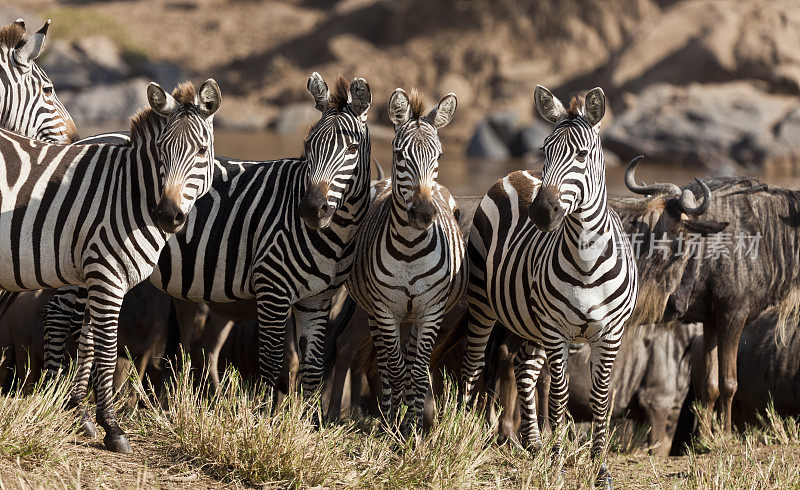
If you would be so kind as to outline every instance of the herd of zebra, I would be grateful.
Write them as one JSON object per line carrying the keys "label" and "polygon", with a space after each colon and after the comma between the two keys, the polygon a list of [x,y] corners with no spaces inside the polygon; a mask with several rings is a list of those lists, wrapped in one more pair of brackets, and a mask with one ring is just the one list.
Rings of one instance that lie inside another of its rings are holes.
{"label": "herd of zebra", "polygon": [[[129,132],[110,133],[79,140],[75,124],[56,96],[51,81],[34,61],[42,52],[48,24],[29,37],[22,19],[0,29],[0,244],[2,303],[7,309],[16,292],[60,287],[45,308],[45,367],[52,378],[62,368],[67,337],[78,339],[77,370],[69,408],[83,407],[92,383],[106,448],[124,453],[131,450],[112,405],[112,380],[117,354],[117,323],[123,297],[129,289],[148,278],[155,287],[176,298],[209,305],[235,318],[258,317],[258,372],[267,386],[274,386],[282,366],[286,319],[293,314],[300,360],[299,375],[305,394],[322,385],[326,329],[334,293],[342,286],[367,314],[380,377],[380,407],[387,423],[394,423],[403,403],[411,409],[400,425],[403,431],[420,430],[431,356],[445,314],[465,297],[468,305],[462,375],[464,394],[473,398],[492,328],[498,323],[523,340],[514,363],[522,416],[521,443],[532,450],[541,444],[533,387],[545,364],[551,375],[549,418],[554,428],[563,423],[568,387],[566,364],[571,342],[589,344],[593,430],[592,455],[599,461],[600,481],[610,486],[611,477],[603,461],[612,368],[627,322],[650,323],[667,317],[694,286],[686,260],[678,273],[656,258],[635,255],[628,236],[631,227],[655,228],[672,213],[689,230],[711,233],[714,227],[696,218],[708,210],[712,196],[708,184],[698,179],[699,205],[694,191],[668,186],[639,186],[631,179],[638,159],[631,163],[628,186],[645,196],[635,203],[609,205],[599,130],[606,110],[606,95],[598,87],[564,105],[547,88],[536,86],[533,97],[539,114],[554,126],[541,147],[545,162],[541,173],[519,170],[494,183],[478,204],[466,238],[459,201],[437,182],[442,148],[438,133],[456,113],[457,95],[448,93],[428,112],[418,92],[398,89],[389,98],[388,111],[393,128],[391,177],[371,183],[371,144],[367,118],[373,98],[367,80],[337,78],[332,88],[315,72],[306,85],[320,116],[304,139],[301,157],[269,161],[246,161],[215,155],[213,120],[222,100],[220,87],[210,78],[197,89],[187,81],[170,93],[154,82],[147,87],[149,106],[132,118]],[[408,342],[400,342],[400,322],[414,323]],[[633,317],[638,298],[653,312]],[[772,299],[776,305],[792,294],[788,292]],[[85,427],[94,426],[84,412]]]}

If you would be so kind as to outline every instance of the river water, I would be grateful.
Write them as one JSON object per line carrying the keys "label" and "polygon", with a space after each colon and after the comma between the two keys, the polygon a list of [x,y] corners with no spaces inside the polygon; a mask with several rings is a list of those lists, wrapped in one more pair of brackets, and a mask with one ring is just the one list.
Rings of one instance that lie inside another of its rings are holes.
{"label": "river water", "polygon": [[[442,140],[444,156],[440,159],[439,182],[457,196],[483,195],[495,181],[513,171],[528,169],[541,169],[541,162],[512,159],[501,161],[485,161],[465,157],[464,145]],[[247,132],[215,129],[215,154],[247,160],[268,160],[299,156],[305,134],[289,135],[268,131]],[[703,177],[710,176],[709,172],[699,169],[650,163],[645,159],[637,168],[637,180],[648,182],[672,182],[682,186],[697,176]],[[372,155],[388,174],[391,164],[391,141],[373,136]],[[625,163],[607,168],[607,187],[611,194],[629,194],[623,180]],[[795,189],[800,188],[800,178],[789,178],[776,176],[753,175],[772,185],[778,185]],[[91,128],[95,130],[84,134],[95,134],[103,132],[102,128]]]}

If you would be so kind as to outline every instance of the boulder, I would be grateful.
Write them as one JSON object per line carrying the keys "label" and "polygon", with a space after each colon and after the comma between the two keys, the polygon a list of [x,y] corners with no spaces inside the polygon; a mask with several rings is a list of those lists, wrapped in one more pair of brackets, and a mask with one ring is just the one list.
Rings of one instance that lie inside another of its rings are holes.
{"label": "boulder", "polygon": [[92,81],[95,83],[105,83],[114,82],[126,77],[129,73],[129,68],[122,58],[119,50],[116,44],[109,37],[96,35],[95,36],[81,37],[74,42],[74,47],[84,56],[84,62],[88,64],[92,70]]}
{"label": "boulder", "polygon": [[310,102],[303,103],[295,103],[284,106],[277,117],[273,122],[273,129],[279,133],[284,134],[294,134],[306,129],[319,118],[319,113]]}
{"label": "boulder", "polygon": [[149,80],[145,78],[136,78],[115,84],[100,85],[84,89],[79,92],[62,91],[58,94],[75,120],[78,127],[93,125],[124,122],[134,115],[141,108],[149,107],[146,95],[146,90]]}
{"label": "boulder", "polygon": [[68,42],[58,39],[48,41],[43,57],[39,61],[40,65],[48,75],[59,92],[66,90],[78,90],[92,85],[92,76],[90,67],[85,62],[84,56]]}
{"label": "boulder", "polygon": [[767,167],[796,153],[792,146],[797,141],[787,141],[800,131],[800,114],[797,100],[793,97],[771,94],[747,82],[733,82],[722,84],[691,84],[685,87],[677,87],[663,84],[653,86],[643,91],[629,109],[618,116],[603,136],[604,146],[624,159],[643,154],[656,161],[678,165],[700,165],[715,173],[724,174],[741,171],[744,167],[752,170]]}
{"label": "boulder", "polygon": [[488,121],[485,119],[478,122],[476,126],[472,137],[467,146],[466,153],[468,157],[481,158],[491,160],[506,160],[511,156],[508,148],[504,142],[497,136]]}
{"label": "boulder", "polygon": [[533,155],[537,157],[541,156],[540,148],[543,143],[545,138],[549,135],[552,130],[552,126],[537,119],[531,123],[525,126],[518,131],[510,147],[511,154],[517,157],[527,155]]}

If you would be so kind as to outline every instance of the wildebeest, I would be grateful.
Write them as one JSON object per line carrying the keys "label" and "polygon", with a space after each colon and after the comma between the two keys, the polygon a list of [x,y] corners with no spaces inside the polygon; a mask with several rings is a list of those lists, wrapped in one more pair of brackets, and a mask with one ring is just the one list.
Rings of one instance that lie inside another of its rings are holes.
{"label": "wildebeest", "polygon": [[[800,329],[794,328],[797,324],[793,323],[787,331],[783,342],[775,342],[779,320],[779,312],[777,308],[770,308],[753,321],[748,323],[743,330],[738,347],[737,365],[738,369],[738,388],[732,404],[732,421],[737,424],[757,422],[757,414],[763,414],[771,399],[777,413],[783,416],[795,416],[800,414]],[[692,345],[692,379],[694,387],[699,387],[703,380],[704,369],[703,362],[703,338],[696,338]]]}
{"label": "wildebeest", "polygon": [[[681,190],[675,185],[638,186],[632,177],[637,161],[632,161],[627,171],[626,182],[632,191],[649,196],[645,203],[633,206],[623,219],[631,231],[640,230],[643,242],[666,238],[671,245],[668,255],[676,255],[676,247],[683,247],[681,259],[668,264],[657,250],[651,259],[639,259],[641,275],[648,275],[647,268],[681,274],[680,285],[670,294],[667,314],[687,322],[703,323],[703,381],[698,388],[699,396],[706,408],[711,409],[717,404],[727,433],[731,428],[731,407],[737,388],[737,350],[744,325],[772,306],[777,308],[776,332],[784,332],[788,322],[797,323],[793,318],[800,300],[800,262],[797,257],[800,246],[800,193],[776,187],[770,187],[754,178],[714,178],[690,184],[682,191],[695,194],[708,188],[711,192],[699,207],[704,211],[702,221],[684,219],[685,215],[673,206]],[[646,307],[655,298],[664,301],[663,291],[641,294],[640,301]],[[689,232],[707,233],[707,236],[687,235],[678,228],[678,223]],[[641,225],[656,222],[656,226]]]}

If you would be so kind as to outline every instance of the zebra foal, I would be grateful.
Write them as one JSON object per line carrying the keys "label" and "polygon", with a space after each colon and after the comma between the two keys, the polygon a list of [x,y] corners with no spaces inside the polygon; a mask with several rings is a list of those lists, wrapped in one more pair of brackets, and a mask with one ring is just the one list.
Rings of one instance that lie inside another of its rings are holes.
{"label": "zebra foal", "polygon": [[[458,223],[454,216],[455,203],[446,188],[437,183],[439,159],[443,153],[437,130],[449,123],[456,109],[457,99],[453,93],[444,96],[436,107],[426,115],[419,95],[413,90],[410,97],[401,89],[397,89],[389,100],[389,115],[395,127],[391,179],[376,183],[373,204],[357,235],[355,258],[347,286],[352,298],[368,312],[371,334],[376,347],[382,388],[380,406],[389,423],[393,422],[404,392],[412,411],[411,423],[421,427],[424,399],[429,384],[428,369],[431,353],[443,315],[462,297],[466,287],[467,271],[464,265],[465,248]],[[399,338],[399,323],[406,319],[415,322],[404,357]]]}
{"label": "zebra foal", "polygon": [[116,361],[116,327],[122,299],[126,291],[149,276],[168,237],[182,226],[195,200],[209,189],[213,157],[213,115],[219,107],[221,96],[216,82],[208,79],[196,94],[192,84],[181,85],[171,96],[153,82],[147,90],[150,107],[132,118],[130,143],[123,145],[104,144],[62,146],[35,141],[0,129],[0,258],[8,266],[0,269],[0,288],[6,291],[22,291],[82,284],[87,290],[87,310],[79,343],[78,370],[69,405],[74,406],[84,401],[92,362],[96,361],[100,375],[97,392],[97,418],[106,431],[105,445],[113,450],[130,452],[127,439],[119,425],[111,402],[112,375]]}
{"label": "zebra foal", "polygon": [[468,291],[469,315],[467,349],[462,372],[467,394],[471,394],[484,361],[485,347],[493,325],[498,321],[525,340],[515,365],[518,387],[524,406],[521,431],[524,445],[534,448],[541,443],[533,400],[535,383],[546,356],[551,374],[550,418],[555,429],[562,421],[568,393],[566,372],[569,344],[575,341],[587,342],[591,348],[591,407],[593,415],[593,457],[601,460],[600,481],[610,487],[611,478],[603,461],[611,368],[619,347],[624,326],[634,309],[638,288],[637,269],[631,248],[616,212],[608,207],[603,154],[598,128],[605,111],[605,95],[599,87],[591,90],[584,99],[573,98],[568,110],[544,87],[536,86],[535,99],[538,112],[556,127],[542,144],[545,159],[541,182],[528,171],[516,171],[494,184],[482,200],[474,219],[468,246],[470,266]]}

